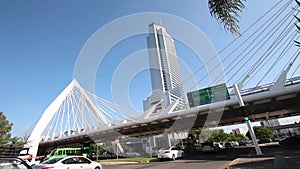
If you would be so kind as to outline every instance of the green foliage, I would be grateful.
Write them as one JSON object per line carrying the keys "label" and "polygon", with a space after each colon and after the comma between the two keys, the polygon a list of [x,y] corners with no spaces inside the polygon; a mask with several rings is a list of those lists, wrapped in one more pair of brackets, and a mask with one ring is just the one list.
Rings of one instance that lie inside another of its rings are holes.
{"label": "green foliage", "polygon": [[[233,135],[234,137],[233,136],[232,141],[237,141],[246,140],[246,137],[245,136],[241,134],[236,134],[238,135]],[[229,141],[229,140],[228,139],[228,141]]]}
{"label": "green foliage", "polygon": [[238,16],[239,18],[239,12],[241,12],[244,8],[243,0],[208,0],[208,5],[210,12],[211,15],[215,18],[222,24],[223,24],[224,28],[232,33],[239,34],[239,27],[238,22],[239,24]]}
{"label": "green foliage", "polygon": [[26,140],[22,139],[24,138],[18,137],[15,137],[11,138],[11,140],[12,144],[13,143],[15,147],[23,147],[24,144],[26,144]]}
{"label": "green foliage", "polygon": [[218,142],[222,142],[226,141],[229,137],[229,134],[225,133],[224,130],[213,130],[212,133],[208,139],[209,142],[213,141]]}
{"label": "green foliage", "polygon": [[[114,152],[114,148],[111,146],[105,146],[107,147],[102,146],[98,146],[98,149],[100,150],[97,150],[101,153],[102,152],[109,151],[110,152]],[[131,149],[127,146],[129,145],[123,144],[121,142],[121,145],[125,153],[126,152],[130,150]],[[96,144],[94,149],[95,151],[96,149]]]}
{"label": "green foliage", "polygon": [[[257,139],[273,139],[274,137],[274,132],[271,130],[265,127],[261,126],[254,126],[253,129]],[[249,138],[251,138],[249,131],[248,131],[246,135]]]}
{"label": "green foliage", "polygon": [[21,147],[26,143],[26,139],[24,138],[25,139],[18,137],[11,137],[11,132],[13,124],[9,122],[3,112],[0,112],[0,147],[6,147],[10,146],[17,147]]}
{"label": "green foliage", "polygon": [[10,133],[12,129],[13,124],[9,122],[6,118],[6,116],[2,113],[4,112],[0,112],[0,146],[5,146],[12,141],[13,141],[11,137],[11,134]]}
{"label": "green foliage", "polygon": [[195,136],[191,137],[196,140],[197,139],[199,139],[199,142],[213,142],[211,141],[218,142],[235,141],[246,140],[246,138],[245,136],[240,134],[236,135],[225,133],[224,130],[220,129],[221,130],[214,130],[202,129],[200,133],[200,130],[197,130],[197,132],[193,131],[190,132],[189,137],[192,132],[194,134],[191,134]]}
{"label": "green foliage", "polygon": [[97,151],[98,148],[98,151],[100,154],[108,150],[109,149],[103,146],[98,146],[95,144],[91,144],[91,147],[90,145],[92,153],[96,153]]}

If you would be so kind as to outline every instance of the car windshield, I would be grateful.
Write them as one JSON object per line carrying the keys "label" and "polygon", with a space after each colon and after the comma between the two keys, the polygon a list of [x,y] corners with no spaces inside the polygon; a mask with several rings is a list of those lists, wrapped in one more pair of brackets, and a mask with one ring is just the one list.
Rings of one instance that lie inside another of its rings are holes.
{"label": "car windshield", "polygon": [[164,150],[168,150],[170,148],[163,147],[159,149],[159,151]]}
{"label": "car windshield", "polygon": [[20,159],[14,158],[0,158],[0,168],[3,169],[1,168],[6,169],[17,169],[15,168],[22,169],[32,169],[22,161]]}
{"label": "car windshield", "polygon": [[52,158],[46,161],[42,162],[42,164],[53,164],[62,159],[64,157],[59,157],[55,158]]}

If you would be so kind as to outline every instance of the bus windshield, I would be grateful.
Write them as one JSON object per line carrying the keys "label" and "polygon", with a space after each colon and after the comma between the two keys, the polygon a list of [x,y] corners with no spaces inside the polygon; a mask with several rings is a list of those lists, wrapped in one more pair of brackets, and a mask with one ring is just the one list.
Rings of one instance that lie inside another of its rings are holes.
{"label": "bus windshield", "polygon": [[52,150],[50,154],[47,156],[51,157],[49,156],[54,156],[54,155],[56,151],[56,149],[54,150]]}

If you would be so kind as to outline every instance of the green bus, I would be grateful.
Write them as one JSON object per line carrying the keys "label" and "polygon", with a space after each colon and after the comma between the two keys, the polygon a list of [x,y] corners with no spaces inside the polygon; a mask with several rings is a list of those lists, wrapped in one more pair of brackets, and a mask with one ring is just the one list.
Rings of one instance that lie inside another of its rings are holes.
{"label": "green bus", "polygon": [[85,157],[87,157],[91,152],[91,148],[87,147],[79,147],[75,148],[59,148],[52,150],[50,154],[48,155],[47,156],[45,159],[46,160],[50,159],[54,157],[59,157],[73,155],[81,155]]}

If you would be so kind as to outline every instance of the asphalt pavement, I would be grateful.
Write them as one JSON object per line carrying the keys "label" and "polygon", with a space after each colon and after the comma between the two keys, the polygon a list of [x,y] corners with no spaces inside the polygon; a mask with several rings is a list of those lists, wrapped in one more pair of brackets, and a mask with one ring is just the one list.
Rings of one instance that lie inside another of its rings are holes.
{"label": "asphalt pavement", "polygon": [[245,156],[241,156],[237,158],[228,164],[227,168],[230,169],[299,169],[300,167],[300,151],[299,149],[295,150],[288,149],[284,149],[277,151],[272,151],[272,149],[268,150],[262,152],[265,154],[261,156],[251,155]]}
{"label": "asphalt pavement", "polygon": [[[187,154],[187,158],[184,160],[180,160],[175,162],[176,165],[171,168],[182,167],[181,163],[185,164],[182,166],[191,165],[186,168],[201,168],[205,167],[214,168],[220,168],[222,165],[222,163],[225,164],[223,168],[230,169],[300,169],[300,147],[294,148],[296,147],[288,148],[283,147],[276,145],[278,146],[261,146],[263,155],[257,156],[255,152],[254,148],[241,149],[240,148],[224,151],[218,154]],[[116,164],[118,169],[125,164],[124,168],[125,167],[132,168],[141,168],[141,164],[133,163],[111,163],[107,163],[103,164],[110,169]],[[174,162],[159,163],[155,162],[149,162],[146,168],[159,168],[163,167],[170,168],[168,163],[174,164]],[[214,165],[213,167],[208,165]]]}

